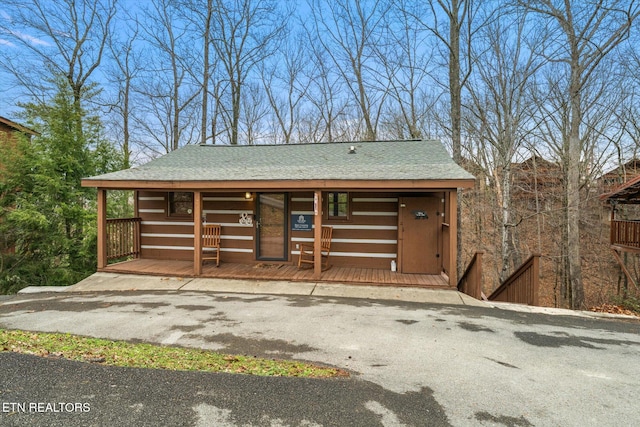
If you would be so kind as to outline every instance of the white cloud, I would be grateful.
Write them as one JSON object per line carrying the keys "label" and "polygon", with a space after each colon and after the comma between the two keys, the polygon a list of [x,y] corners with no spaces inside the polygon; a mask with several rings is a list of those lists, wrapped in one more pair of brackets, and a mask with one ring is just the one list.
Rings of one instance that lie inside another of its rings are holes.
{"label": "white cloud", "polygon": [[0,38],[0,45],[11,47],[16,47],[15,44],[14,44],[7,40]]}
{"label": "white cloud", "polygon": [[35,37],[32,36],[28,34],[16,31],[11,31],[11,34],[20,39],[28,43],[29,44],[36,46],[50,46],[50,43],[42,39]]}

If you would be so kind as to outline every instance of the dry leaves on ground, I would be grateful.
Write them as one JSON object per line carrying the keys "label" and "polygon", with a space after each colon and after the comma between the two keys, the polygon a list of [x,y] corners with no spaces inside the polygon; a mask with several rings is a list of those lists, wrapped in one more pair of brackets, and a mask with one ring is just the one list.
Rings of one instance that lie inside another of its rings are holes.
{"label": "dry leaves on ground", "polygon": [[595,312],[607,313],[612,314],[620,314],[640,317],[640,313],[635,312],[617,305],[611,304],[602,304],[602,305],[590,308],[590,311]]}

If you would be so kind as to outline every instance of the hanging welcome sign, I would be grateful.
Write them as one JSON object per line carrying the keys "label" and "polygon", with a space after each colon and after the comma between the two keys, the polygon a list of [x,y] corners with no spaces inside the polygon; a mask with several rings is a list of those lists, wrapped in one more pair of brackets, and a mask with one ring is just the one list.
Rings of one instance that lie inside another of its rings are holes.
{"label": "hanging welcome sign", "polygon": [[291,214],[291,227],[292,231],[311,231],[313,222],[312,215],[296,214]]}

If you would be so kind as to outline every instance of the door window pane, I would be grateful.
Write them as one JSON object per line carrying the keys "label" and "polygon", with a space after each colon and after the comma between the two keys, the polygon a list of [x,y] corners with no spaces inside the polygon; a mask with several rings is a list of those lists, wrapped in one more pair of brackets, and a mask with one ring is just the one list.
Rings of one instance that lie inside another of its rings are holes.
{"label": "door window pane", "polygon": [[282,193],[268,193],[259,195],[258,205],[259,213],[258,211],[259,225],[258,229],[259,251],[258,258],[280,260],[286,259],[287,234],[286,233],[286,194]]}

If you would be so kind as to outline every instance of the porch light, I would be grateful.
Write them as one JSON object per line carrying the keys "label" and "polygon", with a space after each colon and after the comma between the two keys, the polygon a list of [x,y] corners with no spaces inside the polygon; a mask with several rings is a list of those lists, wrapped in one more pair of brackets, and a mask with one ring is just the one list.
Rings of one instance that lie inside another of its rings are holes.
{"label": "porch light", "polygon": [[250,192],[245,192],[245,199],[248,200],[252,199],[252,193]]}

